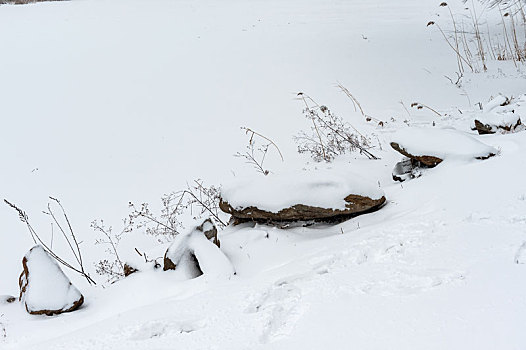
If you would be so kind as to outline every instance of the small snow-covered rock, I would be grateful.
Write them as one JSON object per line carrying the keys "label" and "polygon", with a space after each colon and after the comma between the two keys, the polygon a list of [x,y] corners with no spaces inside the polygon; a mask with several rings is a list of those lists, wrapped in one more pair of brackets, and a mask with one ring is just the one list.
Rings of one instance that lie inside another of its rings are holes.
{"label": "small snow-covered rock", "polygon": [[203,274],[218,277],[229,277],[235,274],[235,270],[230,261],[220,249],[203,235],[199,234],[191,234],[189,242],[189,247],[196,259]]}
{"label": "small snow-covered rock", "polygon": [[391,147],[405,156],[417,161],[428,167],[433,167],[440,163],[446,159],[461,159],[465,160],[474,159],[486,159],[497,154],[496,149],[477,140],[468,134],[452,129],[422,128],[408,127],[397,132],[392,138]]}
{"label": "small snow-covered rock", "polygon": [[23,271],[19,278],[20,292],[20,299],[24,304],[27,311],[31,314],[44,314],[50,316],[56,314],[73,311],[77,309],[83,304],[84,298],[80,292],[65,275],[55,260],[46,252],[42,246],[36,245],[25,255],[22,262],[23,266]]}
{"label": "small snow-covered rock", "polygon": [[16,301],[16,298],[14,296],[8,295],[0,295],[0,304],[5,304],[12,303]]}
{"label": "small snow-covered rock", "polygon": [[222,187],[220,205],[221,210],[231,215],[237,222],[250,221],[268,222],[309,221],[313,220],[324,221],[339,220],[374,210],[382,206],[385,201],[384,192],[374,183],[370,183],[362,178],[357,174],[346,172],[342,173],[335,170],[327,170],[301,171],[281,174],[273,174],[251,179],[245,179]]}
{"label": "small snow-covered rock", "polygon": [[190,234],[186,233],[181,233],[177,235],[165,253],[164,258],[164,264],[163,271],[171,270],[175,270],[178,264],[183,258],[185,255],[189,254],[188,247],[188,243],[190,235],[193,231]]}
{"label": "small snow-covered rock", "polygon": [[209,240],[213,242],[219,249],[220,247],[220,242],[217,237],[217,228],[213,221],[209,218],[203,222],[200,226],[196,227],[196,230],[203,232],[204,236]]}
{"label": "small snow-covered rock", "polygon": [[139,271],[138,269],[133,266],[129,263],[125,263],[123,267],[123,272],[125,277],[127,277],[132,274]]}
{"label": "small snow-covered rock", "polygon": [[393,170],[392,175],[393,180],[401,182],[422,176],[422,168],[421,163],[412,159],[408,158],[404,158],[404,159],[396,164]]}
{"label": "small snow-covered rock", "polygon": [[486,112],[490,112],[500,107],[503,107],[510,104],[510,99],[503,95],[500,94],[495,97],[490,100],[490,101],[483,105],[482,110]]}
{"label": "small snow-covered rock", "polygon": [[[185,269],[189,278],[194,278],[204,274],[217,277],[229,277],[236,273],[230,261],[219,248],[219,242],[217,239],[217,230],[210,219],[208,219],[188,233],[179,234],[167,250],[164,256],[164,270]],[[215,232],[212,236],[213,230]],[[210,241],[212,238],[214,242]]]}
{"label": "small snow-covered rock", "polygon": [[498,132],[500,133],[515,132],[521,130],[522,122],[520,115],[514,111],[507,111],[509,112],[493,113],[483,113],[475,117],[478,118],[474,120],[474,128],[472,125],[472,130],[476,130],[480,134],[493,134]]}
{"label": "small snow-covered rock", "polygon": [[474,115],[474,121],[471,128],[481,134],[487,134],[513,132],[525,129],[522,126],[521,116],[526,112],[525,108],[526,102],[526,95],[522,95],[516,98],[509,99],[503,95],[499,95],[483,106],[482,111]]}

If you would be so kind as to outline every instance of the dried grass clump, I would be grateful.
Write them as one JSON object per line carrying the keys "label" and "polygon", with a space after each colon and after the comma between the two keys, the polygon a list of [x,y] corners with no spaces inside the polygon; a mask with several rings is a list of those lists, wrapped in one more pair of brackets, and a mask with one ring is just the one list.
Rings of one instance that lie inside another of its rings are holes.
{"label": "dried grass clump", "polygon": [[[475,2],[471,0],[465,10],[469,10],[468,23],[464,23],[463,19],[459,21],[445,1],[438,6],[447,8],[452,20],[453,31],[447,31],[434,21],[429,21],[427,26],[436,26],[448,45],[456,54],[458,69],[458,76],[462,76],[466,68],[473,72],[487,71],[487,63],[491,60],[503,61],[507,60],[512,61],[516,67],[521,63],[526,63],[526,1],[516,0],[498,0],[480,1],[484,4],[481,11],[477,12]],[[487,20],[481,16],[489,9],[498,10],[501,18],[499,25],[502,33],[491,33],[488,24],[485,31],[482,25]]]}

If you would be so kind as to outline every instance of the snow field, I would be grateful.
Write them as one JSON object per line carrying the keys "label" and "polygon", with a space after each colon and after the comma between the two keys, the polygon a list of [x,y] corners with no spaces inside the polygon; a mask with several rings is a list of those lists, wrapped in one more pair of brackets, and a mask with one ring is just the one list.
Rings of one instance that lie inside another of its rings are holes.
{"label": "snow field", "polygon": [[[229,227],[220,233],[221,248],[238,273],[229,279],[189,278],[183,271],[162,272],[142,265],[143,271],[110,286],[91,288],[79,277],[66,272],[85,297],[85,305],[78,311],[53,318],[28,315],[19,304],[0,304],[7,337],[0,340],[0,348],[13,349],[339,349],[524,349],[523,326],[526,316],[524,246],[526,201],[524,133],[479,136],[469,130],[478,107],[494,96],[524,95],[524,69],[509,62],[491,62],[488,73],[465,74],[461,90],[443,77],[455,75],[456,59],[437,30],[425,27],[428,20],[439,20],[445,29],[449,21],[434,1],[342,1],[300,0],[273,1],[76,0],[27,6],[0,6],[0,94],[2,164],[0,194],[23,207],[47,240],[49,223],[39,215],[49,194],[61,199],[77,231],[88,262],[105,255],[96,245],[88,222],[99,217],[118,224],[126,214],[128,201],[155,203],[161,195],[198,177],[215,184],[253,171],[231,155],[244,147],[246,140],[239,126],[249,126],[278,142],[286,161],[270,155],[267,166],[278,174],[290,169],[347,169],[382,187],[388,202],[382,210],[333,226],[321,225],[283,230],[263,225]],[[430,128],[434,121],[437,128],[452,127],[499,151],[498,156],[484,161],[453,160],[440,164],[417,179],[401,184],[392,182],[391,170],[401,156],[389,148],[387,140],[409,126]],[[297,154],[291,136],[310,125],[301,116],[301,103],[294,98],[301,90],[351,122],[363,133],[376,135],[382,147],[375,150],[382,160],[372,162],[353,155],[340,158],[330,165],[316,164]],[[16,294],[22,258],[32,244],[16,214],[6,207],[0,210],[4,230],[0,237],[0,294]],[[136,232],[128,236],[120,248],[136,258],[134,246],[154,257],[162,256],[168,247]],[[383,129],[366,121],[334,86],[339,81],[356,96],[367,113],[386,122]],[[408,107],[415,100],[440,110],[444,117]],[[463,2],[449,2],[455,13],[462,14]],[[68,251],[56,243],[57,250]]]}

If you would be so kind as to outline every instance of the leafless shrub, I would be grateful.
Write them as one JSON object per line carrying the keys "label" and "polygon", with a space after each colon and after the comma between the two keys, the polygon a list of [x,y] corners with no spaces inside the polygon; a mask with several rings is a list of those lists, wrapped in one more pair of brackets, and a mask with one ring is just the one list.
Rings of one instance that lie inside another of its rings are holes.
{"label": "leafless shrub", "polygon": [[130,201],[129,205],[131,212],[129,217],[134,223],[135,229],[144,229],[147,234],[157,237],[160,241],[173,239],[184,227],[181,220],[181,216],[188,213],[195,219],[200,219],[206,215],[210,216],[220,228],[224,228],[226,224],[221,218],[221,212],[219,208],[219,204],[220,188],[212,185],[206,187],[203,181],[199,179],[193,181],[192,185],[188,184],[185,190],[172,192],[161,197],[162,205],[160,214],[154,214],[150,209],[148,203],[142,203],[139,207]]}
{"label": "leafless shrub", "polygon": [[108,282],[113,282],[125,276],[124,269],[125,271],[125,265],[119,255],[117,248],[120,241],[123,235],[128,232],[131,232],[134,223],[130,218],[123,220],[123,229],[118,233],[114,233],[112,226],[106,226],[103,220],[94,220],[91,224],[91,228],[97,232],[102,234],[103,237],[96,240],[95,245],[102,245],[106,246],[105,251],[109,257],[101,260],[95,264],[96,272],[102,276],[106,276]]}
{"label": "leafless shrub", "polygon": [[[184,227],[181,216],[188,215],[195,219],[199,219],[209,215],[219,228],[223,228],[227,225],[221,218],[222,214],[219,207],[220,188],[214,185],[206,186],[202,179],[196,179],[192,184],[188,184],[186,189],[169,193],[162,196],[161,199],[162,206],[159,214],[151,210],[149,203],[141,203],[139,206],[130,201],[128,205],[131,211],[126,219],[123,220],[123,228],[117,236],[113,235],[115,237],[114,241],[118,241],[123,234],[135,230],[143,230],[148,235],[156,237],[159,242],[164,242],[169,241],[179,234]],[[102,232],[99,227],[94,227],[97,231]]]}
{"label": "leafless shrub", "polygon": [[[266,176],[271,172],[263,166],[268,152],[271,145],[278,152],[280,157],[283,162],[284,160],[283,156],[278,146],[270,139],[265,136],[246,127],[241,127],[241,129],[245,131],[245,134],[250,136],[245,152],[238,152],[233,156],[245,159],[246,163],[252,165],[255,170],[260,173]],[[257,145],[256,138],[262,139],[264,143],[260,145]]]}
{"label": "leafless shrub", "polygon": [[210,216],[214,223],[222,230],[227,224],[219,217],[223,214],[219,207],[220,197],[220,187],[212,185],[208,186],[204,186],[202,180],[199,179],[194,181],[192,185],[187,185],[187,189],[183,192],[182,196],[187,195],[186,200],[186,208],[189,209],[194,220],[198,220],[202,219],[206,216]]}
{"label": "leafless shrub", "polygon": [[146,234],[156,237],[161,242],[169,241],[175,237],[183,227],[183,226],[178,217],[183,214],[185,209],[180,196],[177,191],[161,196],[162,207],[160,214],[155,214],[150,208],[148,203],[142,203],[138,206],[130,201],[128,206],[131,210],[129,217],[137,221],[134,229],[143,229]]}
{"label": "leafless shrub", "polygon": [[61,211],[63,221],[61,222],[57,217],[52,208],[51,203],[47,205],[48,210],[43,212],[50,216],[58,228],[69,247],[75,258],[76,263],[71,264],[54,252],[51,247],[44,242],[29,222],[29,218],[25,211],[24,211],[4,198],[4,202],[18,213],[20,220],[26,225],[35,244],[40,244],[48,254],[61,264],[83,276],[87,280],[89,284],[96,284],[94,281],[85,270],[80,247],[80,242],[78,241],[70,223],[70,221],[62,205],[58,199],[51,197],[48,198],[59,207]]}
{"label": "leafless shrub", "polygon": [[305,108],[303,112],[305,117],[313,123],[309,132],[302,131],[293,138],[298,145],[298,153],[309,153],[315,161],[322,161],[331,162],[336,156],[344,154],[348,152],[358,152],[370,159],[379,159],[369,151],[372,148],[370,139],[359,133],[352,125],[345,121],[340,117],[335,115],[325,106],[317,104],[312,98],[300,92],[297,96],[304,102]]}
{"label": "leafless shrub", "polygon": [[[203,180],[197,179],[191,185],[187,184],[187,189],[172,192],[161,197],[162,206],[159,214],[152,211],[148,203],[143,203],[139,205],[129,202],[130,213],[123,221],[123,228],[116,234],[111,226],[106,226],[103,220],[96,220],[92,222],[91,226],[96,232],[101,233],[102,237],[96,240],[95,244],[106,246],[107,258],[101,260],[95,265],[97,273],[107,277],[107,282],[113,282],[125,277],[126,264],[120,257],[118,251],[118,245],[124,235],[134,230],[142,230],[148,235],[155,237],[159,243],[169,242],[184,229],[183,218],[189,216],[197,220],[206,216],[211,218],[219,228],[223,228],[227,225],[221,218],[222,214],[219,207],[220,188],[215,186],[205,186]],[[152,260],[135,248],[136,252],[148,262],[158,264],[157,259]]]}

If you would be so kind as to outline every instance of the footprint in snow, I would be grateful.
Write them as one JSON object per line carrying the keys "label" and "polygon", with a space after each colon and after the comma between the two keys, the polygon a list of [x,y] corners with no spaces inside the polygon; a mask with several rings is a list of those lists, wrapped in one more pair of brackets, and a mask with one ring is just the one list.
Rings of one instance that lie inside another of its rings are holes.
{"label": "footprint in snow", "polygon": [[299,288],[285,280],[273,284],[266,292],[256,296],[252,302],[246,310],[246,312],[261,315],[262,325],[262,331],[260,339],[261,343],[268,343],[287,335],[291,333],[296,323],[300,318],[303,313],[300,303],[301,297],[301,291]]}
{"label": "footprint in snow", "polygon": [[149,321],[151,322],[142,323],[137,325],[129,337],[130,340],[146,340],[168,336],[170,335],[191,333],[200,329],[203,328],[202,322],[195,322],[187,321],[179,322]]}

